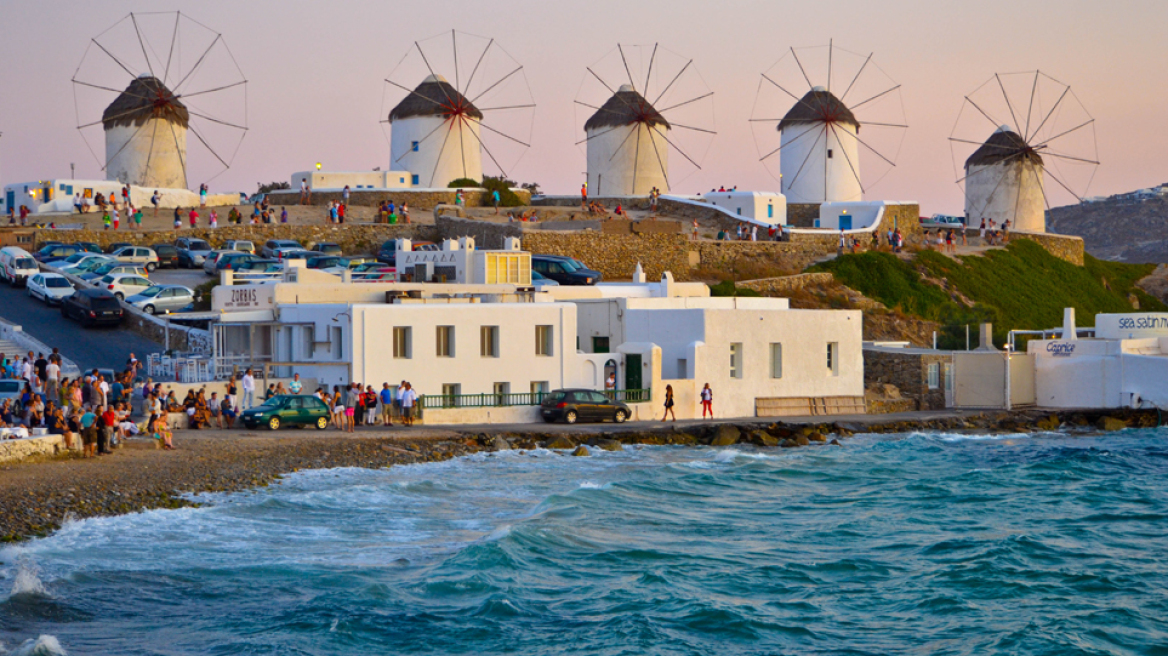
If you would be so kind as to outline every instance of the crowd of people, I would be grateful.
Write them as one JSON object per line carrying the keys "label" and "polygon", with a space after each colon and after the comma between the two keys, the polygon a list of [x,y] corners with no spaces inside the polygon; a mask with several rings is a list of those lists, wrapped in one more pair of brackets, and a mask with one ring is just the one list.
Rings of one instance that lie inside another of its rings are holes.
{"label": "crowd of people", "polygon": [[400,221],[405,224],[410,224],[410,219],[408,203],[403,202],[400,207],[396,205],[392,199],[388,199],[381,202],[378,207],[377,214],[377,223],[397,224]]}

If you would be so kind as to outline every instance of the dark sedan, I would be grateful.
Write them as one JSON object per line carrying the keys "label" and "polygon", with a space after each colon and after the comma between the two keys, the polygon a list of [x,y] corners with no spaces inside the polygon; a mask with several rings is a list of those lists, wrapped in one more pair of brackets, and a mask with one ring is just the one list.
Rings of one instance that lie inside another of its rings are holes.
{"label": "dark sedan", "polygon": [[123,321],[125,313],[118,299],[108,291],[99,289],[83,289],[62,300],[61,311],[63,317],[77,320],[82,326],[88,326],[104,324],[119,324]]}
{"label": "dark sedan", "polygon": [[600,281],[602,277],[599,272],[583,267],[571,258],[545,255],[533,255],[531,259],[532,270],[562,285],[594,285]]}
{"label": "dark sedan", "polygon": [[631,414],[629,407],[623,402],[613,400],[598,391],[582,389],[566,389],[550,392],[541,403],[541,416],[545,422],[550,423],[557,421],[573,424],[579,421],[606,421],[611,420],[617,423],[622,423],[628,419]]}

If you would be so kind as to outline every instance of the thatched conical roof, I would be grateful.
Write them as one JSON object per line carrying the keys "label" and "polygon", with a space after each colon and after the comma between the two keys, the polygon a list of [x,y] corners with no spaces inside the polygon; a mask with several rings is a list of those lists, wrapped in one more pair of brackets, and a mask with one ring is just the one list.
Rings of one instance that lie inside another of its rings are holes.
{"label": "thatched conical roof", "polygon": [[1039,165],[1043,165],[1043,161],[1039,153],[1029,147],[1024,138],[1007,126],[1003,125],[972,154],[965,162],[965,169],[975,165],[988,166],[1008,160],[1012,162],[1028,162]]}
{"label": "thatched conical roof", "polygon": [[445,79],[439,75],[430,75],[418,87],[392,109],[388,117],[390,122],[406,118],[431,116],[438,117],[448,117],[458,114],[482,120],[483,113]]}
{"label": "thatched conical roof", "polygon": [[187,129],[189,122],[189,114],[185,105],[158,79],[149,75],[144,75],[134,79],[120,95],[103,112],[103,127],[106,131],[116,126],[139,127],[149,120],[156,118],[168,121]]}
{"label": "thatched conical roof", "polygon": [[849,124],[859,129],[860,124],[851,110],[831,92],[821,87],[815,87],[810,91],[790,109],[780,122],[777,129],[781,131],[787,127],[795,124],[812,123],[816,122]]}
{"label": "thatched conical roof", "polygon": [[604,103],[586,122],[584,127],[586,131],[608,127],[616,127],[644,123],[648,126],[661,126],[667,129],[671,129],[670,124],[641,94],[628,85],[622,85],[619,90]]}

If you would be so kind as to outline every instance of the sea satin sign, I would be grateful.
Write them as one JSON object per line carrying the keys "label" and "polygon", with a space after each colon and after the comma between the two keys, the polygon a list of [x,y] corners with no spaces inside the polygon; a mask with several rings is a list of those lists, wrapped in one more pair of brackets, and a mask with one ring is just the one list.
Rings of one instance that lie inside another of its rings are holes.
{"label": "sea satin sign", "polygon": [[1103,339],[1118,339],[1168,336],[1168,313],[1148,312],[1141,313],[1109,314],[1096,315],[1096,337]]}

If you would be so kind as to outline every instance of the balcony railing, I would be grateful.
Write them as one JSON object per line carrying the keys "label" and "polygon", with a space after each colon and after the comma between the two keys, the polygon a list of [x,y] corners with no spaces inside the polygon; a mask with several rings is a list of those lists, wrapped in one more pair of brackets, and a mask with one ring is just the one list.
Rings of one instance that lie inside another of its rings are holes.
{"label": "balcony railing", "polygon": [[[495,407],[531,406],[540,405],[550,392],[529,392],[501,394],[491,393],[448,395],[424,395],[420,397],[421,408],[430,409],[472,408]],[[630,389],[628,390],[606,390],[600,392],[613,400],[629,403],[647,402],[651,400],[651,389]]]}

